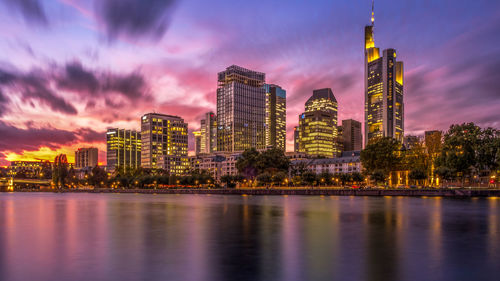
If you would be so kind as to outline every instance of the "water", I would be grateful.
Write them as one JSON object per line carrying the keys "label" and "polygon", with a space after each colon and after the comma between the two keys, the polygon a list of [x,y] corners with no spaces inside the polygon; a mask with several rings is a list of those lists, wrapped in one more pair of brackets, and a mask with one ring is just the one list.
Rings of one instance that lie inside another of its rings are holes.
{"label": "water", "polygon": [[435,198],[381,197],[247,196],[98,194],[0,193],[0,280],[183,280],[424,280],[500,280],[500,199],[470,199],[466,200]]}

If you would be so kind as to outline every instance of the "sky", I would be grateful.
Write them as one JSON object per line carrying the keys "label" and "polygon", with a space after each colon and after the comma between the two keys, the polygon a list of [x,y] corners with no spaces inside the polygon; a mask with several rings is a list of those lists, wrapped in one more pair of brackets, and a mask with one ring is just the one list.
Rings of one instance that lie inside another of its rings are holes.
{"label": "sky", "polygon": [[[339,120],[346,119],[364,120],[364,33],[364,26],[370,23],[371,0],[251,0],[29,0],[0,0],[0,166],[16,160],[52,160],[58,153],[67,153],[69,162],[73,161],[75,148],[92,146],[99,147],[99,162],[105,164],[105,130],[114,127],[140,130],[140,116],[149,112],[179,115],[188,123],[190,132],[198,129],[203,113],[216,110],[216,81],[218,72],[233,64],[266,73],[266,82],[280,85],[287,90],[287,150],[293,150],[293,129],[313,89],[331,87],[339,105]],[[421,135],[426,130],[445,130],[454,123],[473,122],[483,127],[500,128],[500,9],[499,0],[416,0],[412,1],[377,0],[375,4],[375,44],[382,49],[393,48],[397,50],[397,59],[405,62],[405,134]],[[194,147],[190,134],[190,149]]]}

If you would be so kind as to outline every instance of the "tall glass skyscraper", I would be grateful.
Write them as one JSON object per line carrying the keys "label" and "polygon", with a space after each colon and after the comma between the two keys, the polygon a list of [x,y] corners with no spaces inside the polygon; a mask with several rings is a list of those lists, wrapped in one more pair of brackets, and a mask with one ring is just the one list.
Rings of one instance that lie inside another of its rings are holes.
{"label": "tall glass skyscraper", "polygon": [[207,112],[204,119],[201,120],[200,129],[201,136],[200,145],[200,154],[207,154],[214,153],[217,149],[217,124],[216,115],[212,112]]}
{"label": "tall glass skyscraper", "polygon": [[114,171],[116,167],[131,168],[138,168],[141,164],[141,136],[140,132],[129,130],[114,128],[107,130],[106,137],[107,149],[106,153],[107,161],[107,171]]}
{"label": "tall glass skyscraper", "polygon": [[266,147],[271,147],[278,148],[285,151],[286,135],[286,91],[277,85],[269,84],[265,84],[266,94],[265,130],[266,134],[265,139],[266,143]]}
{"label": "tall glass skyscraper", "polygon": [[265,74],[247,69],[233,65],[218,73],[217,102],[217,152],[235,152],[242,151],[248,148],[265,149],[266,145],[265,138],[265,125],[266,97],[264,85],[265,83]]}
{"label": "tall glass skyscraper", "polygon": [[189,160],[187,156],[188,152],[188,124],[181,118],[177,116],[153,113],[148,113],[141,117],[141,139],[142,143],[141,162],[141,166],[145,168],[162,169],[173,175],[181,175],[189,170]]}
{"label": "tall glass skyscraper", "polygon": [[337,135],[337,101],[330,88],[326,88],[313,91],[313,95],[308,99],[305,105],[305,112],[299,116],[299,152],[303,152],[309,155],[317,157],[336,157],[341,153]]}
{"label": "tall glass skyscraper", "polygon": [[402,142],[404,133],[404,114],[403,91],[403,62],[396,60],[396,51],[393,49],[385,49],[381,57],[379,48],[375,47],[374,38],[374,18],[372,9],[372,24],[365,27],[365,145],[373,138],[386,136],[394,138]]}

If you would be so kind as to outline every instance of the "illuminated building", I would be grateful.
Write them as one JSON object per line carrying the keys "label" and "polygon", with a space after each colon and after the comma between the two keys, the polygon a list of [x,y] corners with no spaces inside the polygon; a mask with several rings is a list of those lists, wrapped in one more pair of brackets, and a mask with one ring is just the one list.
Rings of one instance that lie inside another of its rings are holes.
{"label": "illuminated building", "polygon": [[339,157],[335,158],[311,159],[304,159],[292,160],[290,164],[290,169],[293,170],[297,166],[305,166],[307,170],[314,173],[318,175],[327,172],[331,174],[348,174],[356,172],[360,173],[362,171],[362,167],[359,154],[353,155]]}
{"label": "illuminated building", "polygon": [[416,145],[420,143],[420,140],[418,136],[408,135],[404,137],[403,143],[406,149],[411,149],[416,146]]}
{"label": "illuminated building", "polygon": [[202,138],[201,131],[193,131],[194,138],[195,154],[198,155],[201,153],[201,148]]}
{"label": "illuminated building", "polygon": [[295,126],[294,129],[294,152],[299,152],[299,141],[300,143],[299,134],[299,126]]}
{"label": "illuminated building", "polygon": [[361,122],[351,119],[343,120],[342,121],[343,146],[343,151],[360,151],[362,148],[362,137]]}
{"label": "illuminated building", "polygon": [[393,137],[402,143],[404,132],[404,114],[403,91],[403,62],[396,60],[396,52],[393,48],[384,50],[381,57],[379,48],[375,47],[374,38],[374,23],[373,6],[372,8],[372,24],[365,27],[365,131],[365,145],[372,139],[378,137]]}
{"label": "illuminated building", "polygon": [[217,151],[217,122],[215,114],[213,112],[209,112],[205,114],[205,118],[201,120],[200,133],[201,133],[200,148],[200,154],[210,154]]}
{"label": "illuminated building", "polygon": [[181,118],[177,116],[153,113],[148,113],[141,117],[141,140],[142,144],[141,159],[141,166],[145,168],[158,169],[162,169],[173,175],[183,175],[189,168],[189,160],[187,156],[188,150],[188,124]]}
{"label": "illuminated building", "polygon": [[326,88],[313,91],[313,95],[308,99],[305,105],[305,112],[299,116],[299,152],[303,152],[310,156],[319,157],[335,157],[340,154],[340,150],[338,146],[337,117],[337,101],[330,88]]}
{"label": "illuminated building", "polygon": [[89,147],[91,148],[78,148],[78,149],[75,153],[75,167],[76,169],[80,169],[88,167],[94,167],[98,165],[98,149],[94,147]]}
{"label": "illuminated building", "polygon": [[265,127],[266,97],[264,85],[265,83],[265,74],[263,73],[250,70],[234,65],[233,65],[218,73],[217,102],[217,152],[239,152],[252,147],[260,150],[265,149]]}
{"label": "illuminated building", "polygon": [[7,175],[11,177],[15,177],[18,173],[22,173],[24,177],[28,178],[41,177],[43,176],[43,171],[46,170],[52,171],[52,164],[48,161],[40,161],[12,161],[8,169]]}
{"label": "illuminated building", "polygon": [[113,128],[107,130],[106,136],[107,150],[106,152],[107,164],[106,170],[113,171],[118,167],[136,168],[140,167],[141,155],[141,135],[138,131]]}
{"label": "illuminated building", "polygon": [[279,86],[271,84],[265,84],[266,94],[265,128],[265,135],[266,147],[271,147],[278,148],[285,151],[286,135],[286,91]]}

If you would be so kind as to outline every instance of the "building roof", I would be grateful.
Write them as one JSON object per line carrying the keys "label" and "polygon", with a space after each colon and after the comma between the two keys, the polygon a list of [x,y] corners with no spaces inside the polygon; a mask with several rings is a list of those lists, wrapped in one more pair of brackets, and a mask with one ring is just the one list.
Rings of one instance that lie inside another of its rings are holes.
{"label": "building roof", "polygon": [[351,156],[347,157],[327,158],[310,159],[306,159],[296,160],[291,161],[291,165],[296,165],[300,163],[304,163],[304,162],[308,165],[321,165],[338,164],[349,163],[360,162],[360,157],[358,156]]}
{"label": "building roof", "polygon": [[308,103],[313,100],[320,99],[327,99],[337,102],[337,101],[331,89],[332,88],[325,88],[321,89],[313,90],[313,95],[308,99],[306,103]]}

